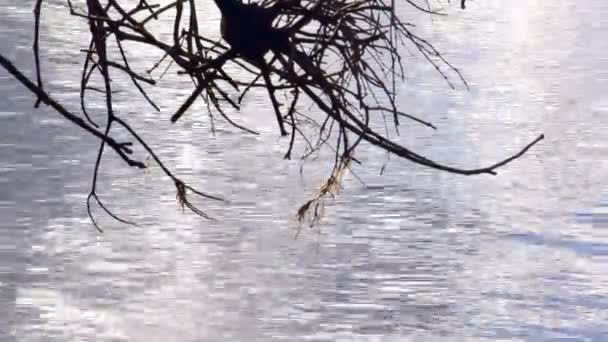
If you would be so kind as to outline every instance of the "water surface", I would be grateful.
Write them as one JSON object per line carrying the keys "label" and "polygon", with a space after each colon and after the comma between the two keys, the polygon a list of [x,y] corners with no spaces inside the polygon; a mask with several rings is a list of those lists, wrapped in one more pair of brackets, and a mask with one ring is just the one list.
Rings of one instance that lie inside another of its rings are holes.
{"label": "water surface", "polygon": [[[304,230],[296,240],[296,210],[328,174],[327,160],[309,161],[300,176],[300,162],[281,159],[288,142],[278,137],[274,117],[263,93],[251,97],[235,119],[262,132],[261,136],[246,136],[218,120],[214,136],[203,103],[175,126],[167,122],[179,99],[189,95],[176,77],[152,92],[163,110],[158,114],[126,92],[117,96],[118,110],[142,133],[179,175],[203,190],[227,196],[231,203],[199,202],[219,222],[210,222],[177,209],[172,184],[154,167],[148,175],[127,168],[109,154],[104,160],[100,196],[119,213],[141,224],[136,229],[99,216],[106,233],[98,234],[86,216],[85,199],[90,187],[96,142],[46,108],[32,110],[34,98],[0,70],[0,310],[0,341],[174,341],[311,340],[320,341],[489,340],[543,340],[559,338],[595,341],[608,340],[608,226],[577,216],[595,211],[608,191],[608,99],[608,39],[608,3],[602,0],[524,1],[471,1],[466,12],[451,8],[447,18],[417,18],[418,32],[432,40],[464,74],[472,89],[450,90],[432,68],[415,56],[407,59],[408,81],[400,87],[400,107],[437,124],[438,132],[406,124],[399,141],[444,162],[460,166],[482,166],[513,153],[542,131],[548,138],[522,159],[501,170],[498,176],[463,177],[432,171],[392,158],[383,176],[378,175],[386,155],[364,147],[357,156],[366,163],[353,169],[366,185],[349,176],[339,197],[327,204],[325,221],[319,230]],[[79,49],[86,43],[86,27],[72,18],[60,0],[46,4],[43,39],[47,89],[71,109],[78,110]],[[32,3],[10,0],[0,7],[0,51],[31,73]],[[217,12],[205,7],[204,29],[217,31]],[[137,58],[153,61],[156,57],[140,52]]]}

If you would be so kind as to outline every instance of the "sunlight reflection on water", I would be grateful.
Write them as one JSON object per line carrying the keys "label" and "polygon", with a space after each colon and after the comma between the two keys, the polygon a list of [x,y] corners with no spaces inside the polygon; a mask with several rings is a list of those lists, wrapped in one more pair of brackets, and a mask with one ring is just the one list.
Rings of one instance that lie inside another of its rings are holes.
{"label": "sunlight reflection on water", "polygon": [[[608,231],[576,218],[582,208],[593,208],[607,188],[608,123],[605,118],[608,62],[605,57],[606,18],[608,6],[604,1],[506,2],[495,1],[471,2],[466,12],[450,10],[450,17],[420,20],[418,30],[436,41],[452,63],[462,69],[472,89],[451,91],[422,60],[408,59],[408,82],[401,87],[400,104],[440,127],[436,133],[405,124],[399,141],[453,165],[482,165],[507,156],[543,131],[548,138],[525,158],[502,170],[498,177],[461,177],[426,170],[392,158],[384,175],[378,176],[385,155],[363,147],[358,157],[366,163],[354,171],[370,186],[364,187],[353,176],[346,179],[343,192],[327,206],[325,223],[319,231],[304,230],[296,240],[296,209],[328,173],[323,160],[308,163],[301,177],[298,163],[281,159],[287,143],[278,137],[264,95],[253,96],[236,119],[264,133],[258,137],[242,135],[220,122],[213,136],[202,103],[179,124],[169,125],[167,118],[179,99],[188,95],[180,78],[167,76],[167,81],[151,92],[163,110],[160,114],[126,96],[117,106],[183,177],[206,191],[226,196],[231,203],[200,202],[219,222],[205,221],[176,209],[172,185],[154,167],[148,176],[128,169],[114,158],[104,159],[102,197],[120,213],[141,224],[133,229],[101,217],[106,233],[97,235],[86,216],[84,201],[89,188],[95,142],[46,109],[32,110],[33,98],[0,70],[0,215],[0,340],[49,340],[150,341],[314,340],[335,341],[550,339],[562,337],[598,341],[607,339]],[[49,90],[71,108],[77,108],[79,68],[66,61],[78,59],[84,33],[58,1],[51,1],[46,18],[45,52]],[[0,9],[0,51],[30,71],[31,6],[12,0]],[[207,29],[217,30],[217,12],[205,9]],[[153,62],[156,58],[136,49],[134,57]],[[73,34],[70,40],[63,39],[66,30]]]}

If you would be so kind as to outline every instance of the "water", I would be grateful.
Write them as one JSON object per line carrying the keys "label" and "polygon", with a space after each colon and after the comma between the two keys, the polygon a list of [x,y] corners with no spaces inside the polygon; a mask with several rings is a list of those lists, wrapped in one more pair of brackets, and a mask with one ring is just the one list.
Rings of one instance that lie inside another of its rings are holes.
{"label": "water", "polygon": [[[601,0],[508,2],[493,0],[470,3],[466,12],[451,9],[449,18],[419,19],[418,32],[431,39],[464,74],[472,88],[451,91],[421,59],[408,58],[408,81],[401,89],[400,106],[437,124],[436,133],[408,125],[400,140],[440,161],[461,166],[481,166],[511,154],[543,131],[548,138],[524,158],[500,170],[499,176],[462,177],[428,170],[392,158],[383,176],[378,175],[385,155],[364,147],[357,156],[366,163],[353,169],[367,186],[349,175],[339,196],[328,204],[321,230],[303,230],[297,238],[296,210],[327,175],[328,167],[321,159],[304,165],[304,176],[299,175],[300,162],[281,160],[288,142],[277,137],[274,118],[262,93],[250,98],[236,119],[262,132],[261,136],[246,136],[218,120],[213,136],[203,104],[176,125],[167,123],[178,97],[188,96],[174,79],[152,93],[164,111],[155,114],[143,101],[118,100],[118,110],[136,126],[178,174],[203,190],[227,196],[231,203],[199,202],[219,222],[210,222],[177,209],[172,184],[154,167],[148,175],[127,168],[109,154],[104,160],[100,196],[119,213],[140,223],[139,228],[125,226],[97,214],[106,232],[98,235],[87,218],[85,206],[97,143],[46,108],[32,110],[33,97],[0,70],[0,341],[96,340],[101,341],[157,341],[324,340],[328,341],[483,340],[543,340],[560,338],[594,341],[608,340],[608,224],[579,217],[601,210],[608,191],[608,118],[608,76],[607,3]],[[45,5],[44,52],[45,77],[51,93],[74,110],[78,108],[79,49],[86,40],[82,25],[70,18],[61,0]],[[0,52],[31,72],[31,3],[10,0],[0,7]],[[206,11],[205,29],[215,30],[218,15],[209,7]],[[138,58],[155,59],[142,53]]]}

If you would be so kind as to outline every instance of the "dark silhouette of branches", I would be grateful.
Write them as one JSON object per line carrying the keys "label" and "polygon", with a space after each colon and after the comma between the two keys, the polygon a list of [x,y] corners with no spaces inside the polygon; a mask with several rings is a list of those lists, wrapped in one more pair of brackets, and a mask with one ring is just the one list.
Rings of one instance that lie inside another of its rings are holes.
{"label": "dark silhouette of branches", "polygon": [[[179,205],[207,218],[207,214],[191,203],[188,193],[216,201],[222,198],[196,190],[179,179],[158,157],[154,151],[130,125],[114,112],[112,73],[126,73],[134,87],[154,110],[160,110],[142,85],[154,86],[159,81],[135,72],[125,50],[125,42],[135,43],[142,48],[161,51],[164,55],[149,71],[156,69],[168,60],[177,73],[192,80],[191,94],[170,116],[172,123],[182,119],[196,101],[206,101],[211,120],[218,114],[236,128],[247,133],[258,133],[234,122],[226,112],[227,107],[238,110],[243,99],[252,88],[265,88],[281,135],[289,137],[285,158],[291,158],[296,142],[301,139],[307,147],[303,159],[327,146],[335,155],[333,171],[318,193],[298,210],[300,221],[309,215],[313,224],[320,219],[323,198],[335,194],[345,173],[356,160],[355,149],[364,141],[397,156],[427,167],[460,175],[495,174],[497,169],[520,157],[542,139],[542,134],[517,153],[487,167],[467,169],[446,165],[428,158],[390,139],[388,122],[392,124],[397,133],[401,120],[406,119],[434,129],[432,123],[397,109],[395,84],[405,78],[401,51],[407,48],[416,51],[437,70],[451,88],[456,81],[468,86],[460,71],[448,62],[432,44],[415,33],[412,25],[395,16],[395,0],[262,0],[244,3],[239,0],[213,0],[221,13],[221,32],[223,40],[218,42],[200,31],[195,0],[176,0],[164,5],[152,4],[145,0],[127,2],[115,0],[86,0],[86,9],[77,9],[70,0],[66,0],[71,14],[88,22],[90,33],[88,48],[84,50],[80,93],[82,116],[69,112],[45,92],[41,74],[39,56],[39,37],[42,0],[37,0],[34,11],[35,23],[34,51],[37,83],[33,82],[0,54],[0,64],[37,96],[37,101],[49,105],[66,118],[95,136],[100,141],[87,208],[93,223],[100,230],[90,210],[92,199],[110,216],[124,223],[130,223],[114,214],[100,199],[96,191],[99,168],[106,146],[118,154],[129,166],[144,168],[144,163],[132,158],[131,142],[117,142],[113,137],[113,128],[123,127],[174,182]],[[87,113],[87,91],[94,91],[104,96],[106,121],[103,125]],[[148,25],[163,16],[172,17],[172,33],[169,39],[153,34]],[[414,1],[404,0],[415,10],[428,15],[440,15],[427,4],[420,5]],[[100,89],[90,86],[91,75],[101,75],[104,87]],[[313,104],[318,115],[309,115],[300,110],[302,104]],[[385,132],[372,129],[372,123],[379,118],[385,122]],[[228,66],[241,68],[239,73],[230,73]],[[306,133],[305,126],[314,127],[314,134]],[[464,10],[466,2],[462,0],[460,5]],[[109,56],[121,56],[115,61]]]}

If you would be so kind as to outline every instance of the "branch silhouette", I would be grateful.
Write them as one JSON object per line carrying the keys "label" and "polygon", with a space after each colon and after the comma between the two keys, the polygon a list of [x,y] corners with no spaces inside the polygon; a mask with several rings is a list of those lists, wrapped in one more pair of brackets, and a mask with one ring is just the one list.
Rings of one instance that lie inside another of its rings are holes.
{"label": "branch silhouette", "polygon": [[[210,118],[218,114],[237,129],[253,135],[258,133],[233,121],[226,109],[239,110],[241,102],[252,88],[265,88],[276,118],[279,135],[289,137],[285,158],[290,159],[296,143],[301,140],[307,147],[302,158],[316,154],[325,146],[335,153],[333,171],[318,192],[298,210],[298,219],[317,223],[321,216],[323,199],[335,194],[345,173],[356,160],[355,151],[363,141],[389,153],[429,168],[461,175],[496,174],[497,169],[519,158],[545,137],[540,135],[517,153],[486,167],[471,169],[455,167],[432,160],[392,140],[387,125],[384,132],[372,128],[373,121],[391,122],[396,132],[404,119],[435,129],[431,123],[397,109],[396,84],[404,81],[403,50],[415,50],[436,69],[450,87],[455,88],[455,82],[468,86],[460,71],[446,60],[430,42],[414,33],[412,24],[402,21],[395,13],[395,0],[263,0],[245,3],[238,0],[213,0],[221,14],[220,29],[222,42],[200,32],[195,0],[176,0],[163,6],[142,0],[128,5],[114,0],[86,0],[86,9],[77,9],[70,0],[66,0],[71,15],[88,23],[90,40],[84,52],[80,96],[82,114],[70,113],[45,91],[39,57],[39,41],[42,0],[37,0],[34,12],[35,34],[33,47],[37,82],[33,82],[0,54],[0,64],[37,97],[36,107],[40,101],[50,106],[68,120],[98,138],[100,142],[87,207],[92,222],[101,231],[91,212],[90,206],[92,199],[110,216],[124,223],[131,223],[113,213],[100,199],[96,192],[99,166],[107,145],[131,167],[146,168],[144,163],[132,158],[131,142],[120,143],[113,138],[114,126],[125,128],[135,142],[143,147],[175,185],[179,205],[205,218],[211,218],[189,200],[188,193],[212,200],[222,199],[195,189],[178,178],[138,133],[114,111],[112,73],[125,73],[140,95],[154,110],[160,110],[143,86],[156,86],[160,81],[138,73],[133,66],[141,62],[130,60],[125,50],[127,42],[162,52],[163,56],[149,71],[163,64],[192,81],[191,94],[175,110],[170,117],[171,122],[182,120],[196,101],[206,101]],[[87,91],[94,90],[105,98],[105,122],[103,126],[87,112]],[[149,26],[164,17],[173,19],[170,38],[153,33]],[[444,15],[409,0],[404,0],[412,9],[427,15]],[[100,75],[103,81],[103,90],[90,86],[92,75]],[[311,116],[301,109],[306,104],[313,104],[316,114]],[[466,8],[464,0],[459,5]]]}

